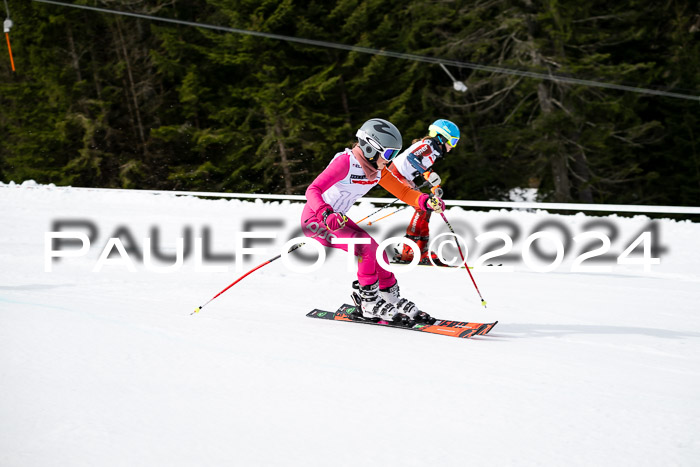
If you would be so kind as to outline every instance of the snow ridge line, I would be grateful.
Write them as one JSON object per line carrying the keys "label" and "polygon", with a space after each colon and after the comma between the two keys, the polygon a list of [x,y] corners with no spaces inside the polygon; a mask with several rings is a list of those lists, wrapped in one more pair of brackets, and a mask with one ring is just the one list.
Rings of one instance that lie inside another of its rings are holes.
{"label": "snow ridge line", "polygon": [[[558,203],[549,203],[518,201],[476,201],[452,200],[444,199],[445,204],[449,206],[456,206],[507,209],[534,209],[546,211],[551,210],[620,212],[679,214],[700,214],[700,207],[678,206],[632,205],[604,204]],[[0,183],[0,188],[13,189],[19,188],[61,190],[94,191],[155,194],[164,195],[243,199],[254,199],[284,201],[298,201],[305,202],[306,198],[302,195],[287,195],[265,194],[235,193],[187,191],[142,190],[105,188],[73,187],[59,187],[51,185],[38,185],[15,184],[11,182],[10,184]],[[380,204],[394,202],[395,198],[381,198],[363,197],[361,201]],[[403,204],[400,200],[397,204]]]}

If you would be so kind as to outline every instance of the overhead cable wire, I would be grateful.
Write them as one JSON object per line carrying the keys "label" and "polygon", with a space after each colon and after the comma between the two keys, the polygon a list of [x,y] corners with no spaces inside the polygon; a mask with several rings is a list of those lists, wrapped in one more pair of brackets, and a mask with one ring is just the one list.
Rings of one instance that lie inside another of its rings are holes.
{"label": "overhead cable wire", "polygon": [[426,56],[331,42],[241,29],[162,17],[137,13],[114,10],[84,5],[71,4],[49,0],[32,0],[35,2],[132,17],[143,19],[227,32],[303,44],[320,47],[337,49],[427,63],[452,66],[458,68],[465,68],[479,71],[520,76],[536,79],[617,90],[652,95],[692,100],[700,102],[700,96],[665,91],[577,78],[561,75],[535,72],[492,66]]}

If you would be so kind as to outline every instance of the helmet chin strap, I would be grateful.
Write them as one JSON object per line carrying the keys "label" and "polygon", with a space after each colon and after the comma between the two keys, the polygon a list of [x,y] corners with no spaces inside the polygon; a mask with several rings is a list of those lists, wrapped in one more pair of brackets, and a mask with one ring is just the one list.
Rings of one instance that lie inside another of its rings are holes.
{"label": "helmet chin strap", "polygon": [[443,155],[447,153],[447,149],[446,145],[447,145],[446,141],[443,141],[444,137],[443,136],[438,134],[433,138],[437,140],[437,141]]}

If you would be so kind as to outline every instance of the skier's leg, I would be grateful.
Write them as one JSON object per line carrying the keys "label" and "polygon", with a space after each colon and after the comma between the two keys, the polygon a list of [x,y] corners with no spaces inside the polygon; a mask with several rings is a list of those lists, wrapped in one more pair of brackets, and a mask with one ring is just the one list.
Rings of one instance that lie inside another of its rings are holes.
{"label": "skier's leg", "polygon": [[[428,247],[428,238],[429,232],[428,227],[428,223],[430,216],[430,212],[415,209],[415,211],[409,224],[406,231],[406,236],[417,244],[422,254]],[[412,249],[406,244],[403,244],[403,250],[397,258],[397,260],[401,262],[408,262],[412,261],[414,254]]]}
{"label": "skier's leg", "polygon": [[[349,245],[341,243],[332,243],[333,237],[340,238],[360,238],[367,239],[368,243],[354,245],[354,254],[359,257],[357,276],[359,280],[354,281],[352,297],[363,317],[373,319],[381,319],[407,325],[411,321],[405,314],[401,313],[390,303],[378,295],[380,285],[390,285],[396,282],[392,273],[379,266],[376,260],[376,252],[379,244],[365,231],[352,220],[348,220],[343,228],[330,232],[321,225],[306,206],[302,215],[302,230],[306,236],[312,236],[323,245],[348,251]],[[384,260],[388,262],[387,254],[384,254]]]}

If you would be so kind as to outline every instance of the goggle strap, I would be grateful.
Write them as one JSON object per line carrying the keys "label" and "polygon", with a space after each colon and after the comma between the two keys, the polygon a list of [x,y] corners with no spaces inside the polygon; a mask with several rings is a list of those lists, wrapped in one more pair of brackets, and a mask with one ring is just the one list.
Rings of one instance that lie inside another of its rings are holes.
{"label": "goggle strap", "polygon": [[363,139],[375,149],[385,160],[390,161],[399,153],[400,149],[392,148],[385,148],[382,146],[373,138],[361,129],[357,131],[356,137]]}

